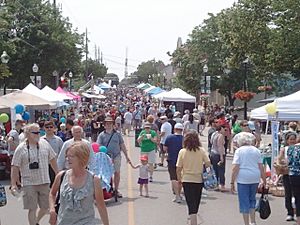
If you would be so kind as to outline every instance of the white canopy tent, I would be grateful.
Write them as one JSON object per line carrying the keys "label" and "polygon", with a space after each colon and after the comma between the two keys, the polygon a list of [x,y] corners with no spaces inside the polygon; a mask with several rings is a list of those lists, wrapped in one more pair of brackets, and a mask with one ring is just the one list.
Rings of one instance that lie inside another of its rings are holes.
{"label": "white canopy tent", "polygon": [[277,106],[277,111],[280,112],[299,112],[299,119],[300,117],[300,91],[298,91],[294,93],[286,96],[275,99],[274,103],[275,102]]}
{"label": "white canopy tent", "polygon": [[87,90],[86,92],[90,93],[103,94],[105,91],[99,87],[95,85],[94,85],[92,89],[92,87]]}
{"label": "white canopy tent", "polygon": [[60,93],[57,92],[53,89],[47,86],[46,86],[41,90],[44,95],[50,95],[54,97],[60,101],[67,100],[73,100],[73,98],[67,96],[67,95]]}
{"label": "white canopy tent", "polygon": [[64,102],[61,96],[54,95],[51,93],[46,93],[41,90],[31,83],[30,82],[23,90],[23,92],[25,92],[29,94],[34,95],[41,98],[53,103],[55,103],[57,107],[59,107],[63,106],[68,105],[68,104]]}
{"label": "white canopy tent", "polygon": [[147,93],[153,89],[157,87],[155,86],[151,86],[143,91],[145,92],[143,93]]}
{"label": "white canopy tent", "polygon": [[277,112],[276,116],[273,117],[268,115],[268,114],[265,109],[265,105],[255,109],[251,111],[250,118],[255,119],[268,120],[275,119],[279,121],[283,121],[300,120],[300,91],[294,93],[293,94],[278,98],[274,101],[276,104]]}
{"label": "white canopy tent", "polygon": [[195,103],[197,98],[187,93],[181,89],[179,88],[175,88],[170,91],[166,92],[163,92],[156,95],[153,95],[153,97],[162,101],[180,102],[184,102]]}
{"label": "white canopy tent", "polygon": [[83,96],[87,98],[102,99],[106,99],[106,97],[105,96],[100,94],[98,95],[86,93],[82,93],[82,97]]}
{"label": "white canopy tent", "polygon": [[21,90],[20,90],[0,97],[0,102],[2,102],[2,99],[10,101],[17,104],[21,104],[27,107],[31,107],[37,110],[49,109],[53,109],[56,108],[56,103],[51,102],[34,95],[27,93]]}
{"label": "white canopy tent", "polygon": [[143,87],[145,84],[146,83],[142,83],[136,86],[137,89],[138,87],[138,89]]}

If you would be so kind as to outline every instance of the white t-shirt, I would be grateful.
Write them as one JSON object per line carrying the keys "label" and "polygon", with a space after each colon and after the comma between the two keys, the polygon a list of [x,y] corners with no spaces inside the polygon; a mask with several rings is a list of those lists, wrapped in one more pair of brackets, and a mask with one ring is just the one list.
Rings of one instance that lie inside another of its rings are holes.
{"label": "white t-shirt", "polygon": [[133,117],[132,113],[127,111],[124,115],[124,117],[125,123],[130,124],[131,124]]}
{"label": "white t-shirt", "polygon": [[242,146],[235,151],[234,157],[232,163],[233,164],[238,164],[240,169],[239,170],[237,178],[237,183],[244,184],[250,184],[259,183],[260,181],[260,175],[259,163],[262,163],[262,159],[260,151],[256,147],[252,146]]}
{"label": "white t-shirt", "polygon": [[142,163],[139,167],[139,178],[144,179],[148,179],[149,177],[149,166],[147,165],[142,165]]}
{"label": "white t-shirt", "polygon": [[165,132],[164,136],[162,136],[160,142],[161,144],[165,144],[165,143],[167,136],[172,134],[172,125],[168,122],[166,122],[162,124],[161,128],[161,132]]}
{"label": "white t-shirt", "polygon": [[183,121],[184,122],[188,121],[189,115],[190,114],[187,114],[183,115],[182,119]]}

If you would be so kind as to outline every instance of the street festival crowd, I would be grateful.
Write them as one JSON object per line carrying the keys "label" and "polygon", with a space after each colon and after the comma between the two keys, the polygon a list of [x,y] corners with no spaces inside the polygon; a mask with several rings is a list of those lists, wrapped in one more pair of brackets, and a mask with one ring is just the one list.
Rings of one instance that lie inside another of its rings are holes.
{"label": "street festival crowd", "polygon": [[[114,198],[116,201],[123,196],[119,191],[122,154],[133,169],[138,169],[139,177],[138,182],[140,196],[149,197],[149,183],[153,182],[156,167],[167,166],[174,197],[174,204],[186,201],[188,209],[188,223],[192,225],[198,224],[197,215],[203,189],[224,192],[237,192],[240,212],[245,225],[255,225],[255,211],[258,210],[266,219],[270,213],[267,206],[258,204],[255,197],[258,190],[263,194],[269,189],[270,175],[268,169],[273,166],[268,159],[263,158],[262,153],[259,149],[261,141],[261,127],[258,121],[239,120],[237,115],[218,105],[210,106],[206,109],[185,110],[181,113],[176,108],[176,101],[167,106],[145,97],[140,90],[131,88],[119,88],[108,92],[107,99],[99,103],[90,103],[65,110],[48,111],[42,112],[36,122],[31,124],[21,120],[16,120],[14,129],[9,130],[9,126],[4,126],[3,137],[7,141],[11,164],[11,194],[22,198],[24,209],[28,211],[28,221],[30,225],[37,225],[45,214],[50,213],[50,224],[66,225],[75,224],[95,224],[94,203],[104,225],[109,225],[109,220],[104,199]],[[300,143],[297,121],[283,124],[280,135],[280,153],[275,163],[278,174],[277,182],[282,182],[284,187],[285,205],[287,212],[287,221],[294,221],[300,225]],[[123,136],[135,131],[140,151],[139,165],[134,165],[129,157]],[[226,154],[233,154],[231,177],[225,177]],[[206,126],[208,126],[208,146],[203,146],[200,139]],[[225,187],[225,179],[231,179],[230,188]],[[158,154],[161,161],[156,161]],[[257,205],[265,209],[257,209]]]}

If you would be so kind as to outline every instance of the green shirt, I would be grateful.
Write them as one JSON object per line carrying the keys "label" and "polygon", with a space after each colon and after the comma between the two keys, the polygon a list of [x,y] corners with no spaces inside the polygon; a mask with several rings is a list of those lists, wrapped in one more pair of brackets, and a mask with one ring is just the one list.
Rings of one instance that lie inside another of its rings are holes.
{"label": "green shirt", "polygon": [[[142,130],[139,136],[139,139],[142,135],[143,137],[140,144],[141,150],[141,152],[148,152],[152,151],[156,149],[156,146],[157,144],[149,139],[147,139],[146,135],[146,131],[144,130]],[[153,138],[157,136],[156,132],[154,130],[150,130],[151,137]]]}

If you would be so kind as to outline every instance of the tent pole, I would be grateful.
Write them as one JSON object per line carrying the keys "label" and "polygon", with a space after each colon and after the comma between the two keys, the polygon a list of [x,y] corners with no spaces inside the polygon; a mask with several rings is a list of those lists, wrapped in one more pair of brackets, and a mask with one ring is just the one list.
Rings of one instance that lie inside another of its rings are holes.
{"label": "tent pole", "polygon": [[265,131],[265,135],[267,135],[269,123],[269,119],[267,119],[267,121]]}

